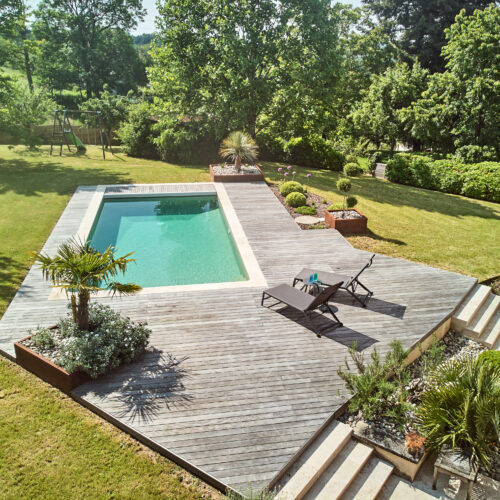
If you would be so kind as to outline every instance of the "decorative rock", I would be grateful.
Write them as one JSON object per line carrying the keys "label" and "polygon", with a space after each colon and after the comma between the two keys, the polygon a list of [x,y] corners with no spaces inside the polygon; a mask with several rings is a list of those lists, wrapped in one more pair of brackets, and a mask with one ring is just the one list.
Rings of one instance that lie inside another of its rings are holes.
{"label": "decorative rock", "polygon": [[305,215],[304,216],[300,216],[296,218],[295,219],[296,222],[300,224],[311,225],[319,223],[320,221],[318,217],[317,217]]}

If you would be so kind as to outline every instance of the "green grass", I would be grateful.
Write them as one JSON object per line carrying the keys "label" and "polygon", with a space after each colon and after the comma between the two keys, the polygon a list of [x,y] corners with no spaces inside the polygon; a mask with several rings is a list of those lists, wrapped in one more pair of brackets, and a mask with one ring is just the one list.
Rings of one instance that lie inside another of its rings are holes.
{"label": "green grass", "polygon": [[0,357],[0,499],[42,498],[51,499],[123,498],[189,500],[208,498],[224,498],[220,494],[166,459],[148,449],[34,376]]}
{"label": "green grass", "polygon": [[[498,251],[500,247],[500,204],[483,201],[395,184],[367,176],[352,179],[352,189],[350,193],[358,198],[359,204],[355,207],[368,217],[369,234],[362,236],[351,236],[347,238],[355,247],[406,259],[470,275],[482,280],[500,274]],[[331,202],[341,201],[341,196],[335,185],[340,173],[294,167],[297,172],[296,180],[308,184],[311,190]],[[269,180],[277,181],[277,163],[264,163],[263,168]],[[308,172],[313,174],[308,182],[305,177]]]}

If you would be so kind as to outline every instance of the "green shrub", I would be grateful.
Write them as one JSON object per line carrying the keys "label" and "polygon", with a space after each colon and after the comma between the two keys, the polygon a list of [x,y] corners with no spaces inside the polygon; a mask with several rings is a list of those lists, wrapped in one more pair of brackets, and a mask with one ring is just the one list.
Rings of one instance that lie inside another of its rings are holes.
{"label": "green shrub", "polygon": [[288,181],[281,184],[280,189],[280,194],[285,197],[289,195],[290,193],[295,192],[304,193],[305,191],[303,186],[299,183],[295,181]]}
{"label": "green shrub", "polygon": [[459,148],[455,151],[454,157],[458,162],[467,163],[477,163],[487,161],[498,161],[497,155],[494,148],[487,146],[469,145],[467,146],[463,146]]}
{"label": "green shrub", "polygon": [[50,349],[54,347],[56,343],[51,330],[45,328],[38,331],[32,338],[32,339],[36,346],[40,347],[42,349]]}
{"label": "green shrub", "polygon": [[295,137],[291,139],[285,144],[284,148],[288,162],[308,167],[319,168],[324,168],[336,171],[341,171],[345,160],[344,155],[340,152],[336,150],[331,142],[324,139],[319,135],[315,134],[305,137]]}
{"label": "green shrub", "polygon": [[446,361],[435,370],[428,379],[430,388],[424,392],[421,402],[416,411],[416,422],[420,433],[426,438],[428,447],[437,453],[445,445],[453,448],[457,445],[476,462],[488,468],[491,462],[492,444],[497,443],[499,439],[498,409],[500,408],[500,365],[493,363],[477,363],[473,355],[466,358],[452,359]]}
{"label": "green shrub", "polygon": [[335,203],[330,205],[327,209],[328,211],[335,210],[341,210],[343,209],[343,205],[341,202],[337,202]]}
{"label": "green shrub", "polygon": [[304,215],[310,215],[312,216],[317,214],[317,212],[316,208],[309,206],[300,206],[294,210],[296,211],[294,212]]}
{"label": "green shrub", "polygon": [[259,147],[259,154],[261,159],[269,161],[281,162],[285,162],[286,160],[284,148],[285,142],[282,138],[275,135],[264,129],[260,131],[256,136],[256,141]]}
{"label": "green shrub", "polygon": [[344,167],[343,171],[345,175],[351,177],[355,177],[359,175],[362,171],[358,163],[347,163]]}
{"label": "green shrub", "polygon": [[152,118],[152,111],[150,105],[146,102],[140,102],[130,107],[127,120],[121,124],[117,131],[117,135],[121,142],[123,152],[134,157],[155,158],[159,156],[153,141],[156,134],[153,131],[154,120]]}
{"label": "green shrub", "polygon": [[450,193],[463,195],[474,198],[500,202],[500,162],[485,162],[473,164],[458,163],[454,160],[435,160],[426,156],[403,154],[399,154],[387,163],[386,177],[390,181],[408,185]]}
{"label": "green shrub", "polygon": [[354,196],[348,196],[346,199],[346,207],[349,208],[354,208],[358,203],[358,201],[356,197]]}
{"label": "green shrub", "polygon": [[91,377],[95,378],[104,373],[123,364],[129,363],[143,353],[148,343],[151,332],[143,323],[133,323],[129,318],[123,317],[108,306],[93,303],[89,304],[89,331],[83,331],[79,330],[71,317],[61,320],[59,324],[61,334],[65,340],[61,347],[60,356],[56,362],[70,373],[80,370],[88,373]]}
{"label": "green shrub", "polygon": [[305,195],[299,192],[291,192],[291,193],[287,195],[285,201],[287,205],[292,207],[295,208],[300,207],[306,205],[306,199]]}
{"label": "green shrub", "polygon": [[340,192],[345,194],[345,193],[349,192],[352,186],[350,179],[344,177],[344,178],[339,179],[336,184],[337,188]]}
{"label": "green shrub", "polygon": [[371,355],[371,364],[367,364],[362,353],[357,352],[355,344],[349,351],[351,359],[355,366],[355,372],[350,366],[347,359],[345,360],[346,372],[340,367],[337,372],[344,382],[346,387],[352,396],[349,402],[349,409],[352,413],[361,411],[364,419],[372,420],[379,416],[383,416],[393,421],[402,428],[406,422],[406,412],[410,406],[406,402],[407,394],[405,387],[411,378],[410,371],[406,369],[405,362],[408,352],[404,349],[399,341],[393,341],[383,364],[375,348]]}
{"label": "green shrub", "polygon": [[500,366],[500,351],[494,350],[490,350],[481,353],[478,358],[477,361],[479,363],[485,362],[486,363],[492,363],[496,365],[496,366]]}
{"label": "green shrub", "polygon": [[346,164],[352,163],[357,164],[358,164],[359,167],[358,157],[356,155],[352,154],[348,154],[345,156],[345,160]]}

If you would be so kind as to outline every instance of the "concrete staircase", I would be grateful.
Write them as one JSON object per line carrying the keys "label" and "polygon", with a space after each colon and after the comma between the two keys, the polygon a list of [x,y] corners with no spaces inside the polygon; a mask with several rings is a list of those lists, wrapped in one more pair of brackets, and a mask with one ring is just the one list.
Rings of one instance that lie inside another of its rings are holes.
{"label": "concrete staircase", "polygon": [[[372,448],[358,442],[352,438],[352,430],[348,425],[333,420],[303,452],[288,469],[278,485],[275,500],[374,500],[382,497],[386,500],[406,498],[410,500],[422,500],[435,498],[414,488],[406,481],[395,476],[391,477],[393,466],[375,456]],[[390,477],[393,483],[382,491]]]}
{"label": "concrete staircase", "polygon": [[452,328],[468,338],[480,342],[490,349],[495,349],[500,350],[500,296],[493,294],[490,287],[478,284],[469,294],[463,302],[452,318]]}

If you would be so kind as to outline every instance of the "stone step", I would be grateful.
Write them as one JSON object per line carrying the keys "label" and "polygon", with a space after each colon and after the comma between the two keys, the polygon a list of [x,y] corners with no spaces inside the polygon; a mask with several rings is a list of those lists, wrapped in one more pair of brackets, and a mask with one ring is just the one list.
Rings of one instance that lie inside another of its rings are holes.
{"label": "stone step", "polygon": [[455,329],[460,332],[471,323],[474,317],[485,301],[491,293],[491,289],[486,286],[478,284],[464,300],[457,313],[455,313],[452,319],[452,324]]}
{"label": "stone step", "polygon": [[407,481],[394,475],[392,475],[388,480],[382,489],[377,499],[378,500],[436,500],[436,497],[424,491],[417,488]]}
{"label": "stone step", "polygon": [[500,351],[500,309],[498,309],[481,336],[478,340],[489,348],[493,348]]}
{"label": "stone step", "polygon": [[393,472],[394,466],[376,457],[371,457],[343,495],[341,500],[375,500],[383,487]]}
{"label": "stone step", "polygon": [[351,439],[345,446],[331,464],[316,481],[305,495],[303,500],[336,500],[340,499],[367,462],[373,452],[372,448]]}
{"label": "stone step", "polygon": [[478,311],[468,327],[463,330],[463,334],[472,338],[478,339],[483,333],[500,306],[500,296],[490,293],[486,300]]}
{"label": "stone step", "polygon": [[315,482],[335,459],[351,439],[352,431],[351,427],[338,421],[332,421],[320,434],[303,453],[302,453],[285,474],[280,484],[275,500],[297,500],[303,498],[306,493]]}

